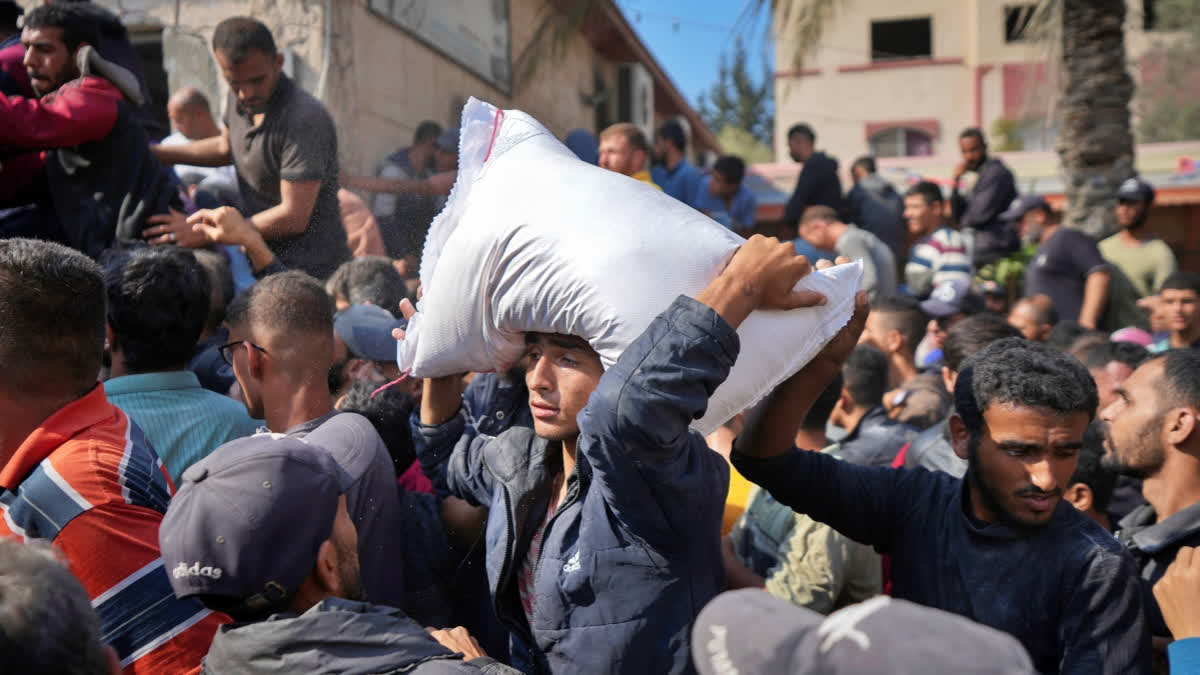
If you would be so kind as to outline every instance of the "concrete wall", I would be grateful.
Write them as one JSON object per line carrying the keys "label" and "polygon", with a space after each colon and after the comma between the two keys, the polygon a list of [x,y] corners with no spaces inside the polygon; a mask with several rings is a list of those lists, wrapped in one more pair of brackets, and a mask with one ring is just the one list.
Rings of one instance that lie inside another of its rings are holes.
{"label": "concrete wall", "polygon": [[[988,132],[997,118],[1013,116],[1014,107],[1023,116],[1045,116],[1054,95],[1053,69],[1044,66],[1055,55],[1049,43],[1005,43],[1005,6],[1018,4],[1017,0],[911,0],[900,4],[892,0],[849,0],[839,4],[826,22],[819,44],[809,46],[801,70],[793,62],[796,45],[782,12],[776,13],[776,154],[782,161],[787,158],[786,130],[801,120],[815,127],[818,148],[840,158],[843,168],[857,156],[868,152],[867,126],[890,122],[937,120],[938,135],[933,139],[933,153],[939,156],[957,156],[957,135],[963,128],[978,124]],[[891,68],[871,63],[870,27],[872,20],[932,17],[932,60],[909,67]],[[1136,60],[1155,43],[1172,36],[1142,31],[1141,1],[1130,0],[1125,43],[1131,60]],[[1021,89],[1022,105],[1014,106],[1014,89]]]}
{"label": "concrete wall", "polygon": [[[561,137],[573,127],[594,128],[596,111],[582,102],[580,94],[594,92],[594,72],[599,72],[611,90],[616,90],[615,66],[598,57],[581,34],[574,36],[561,54],[544,62],[530,81],[517,83],[510,97],[370,12],[366,0],[95,0],[119,15],[133,33],[162,31],[164,62],[171,92],[184,85],[196,86],[209,95],[219,113],[227,92],[208,50],[212,33],[219,21],[235,15],[252,15],[263,21],[272,31],[279,46],[290,51],[294,76],[304,89],[318,94],[324,73],[324,90],[320,92],[338,127],[341,162],[346,171],[371,174],[381,160],[396,149],[408,145],[418,123],[427,118],[448,126],[457,124],[460,106],[472,95],[500,106],[520,108],[530,113]],[[547,4],[546,0],[510,0],[511,53],[514,64],[530,40]],[[326,61],[325,45],[327,28],[331,47]],[[40,0],[22,0],[30,8]]]}

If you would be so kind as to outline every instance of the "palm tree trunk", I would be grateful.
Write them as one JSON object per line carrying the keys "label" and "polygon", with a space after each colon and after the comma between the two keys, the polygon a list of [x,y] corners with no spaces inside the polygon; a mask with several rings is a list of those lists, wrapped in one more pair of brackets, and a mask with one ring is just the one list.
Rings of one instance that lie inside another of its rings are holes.
{"label": "palm tree trunk", "polygon": [[1066,186],[1067,203],[1063,223],[1082,230],[1095,237],[1105,236],[1116,230],[1114,210],[1116,191],[1121,182],[1134,175],[1134,148],[1129,108],[1135,86],[1127,70],[1124,42],[1125,0],[1062,0],[1061,97],[1058,106],[1060,132],[1057,147],[1062,162]]}

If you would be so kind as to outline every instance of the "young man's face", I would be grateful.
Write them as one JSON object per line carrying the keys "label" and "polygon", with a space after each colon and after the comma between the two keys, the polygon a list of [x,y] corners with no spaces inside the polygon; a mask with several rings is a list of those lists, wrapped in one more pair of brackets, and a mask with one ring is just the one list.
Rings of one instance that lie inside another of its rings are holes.
{"label": "young man's face", "polygon": [[967,169],[976,172],[986,158],[986,146],[977,138],[973,136],[970,136],[960,139],[959,144],[962,157]]}
{"label": "young man's face", "polygon": [[1089,373],[1095,382],[1098,390],[1098,414],[1111,404],[1117,399],[1117,391],[1127,380],[1134,371],[1127,364],[1117,361],[1111,361],[1102,367],[1089,369]]}
{"label": "young man's face", "polygon": [[1189,289],[1163,289],[1160,294],[1160,305],[1165,317],[1169,330],[1181,333],[1190,333],[1196,325],[1198,317],[1198,303],[1200,299],[1194,291]]}
{"label": "young man's face", "polygon": [[79,73],[74,61],[74,53],[68,49],[63,39],[63,29],[56,27],[41,27],[32,29],[26,27],[22,33],[21,42],[25,48],[24,65],[30,78],[33,90],[39,97],[51,93],[67,82],[78,77]]}
{"label": "young man's face", "polygon": [[941,219],[941,201],[930,205],[922,195],[910,195],[904,198],[904,213],[909,233],[916,237],[924,236],[935,230]]}
{"label": "young man's face", "polygon": [[1019,220],[1017,224],[1018,233],[1021,238],[1023,243],[1027,244],[1039,242],[1044,231],[1047,222],[1046,213],[1040,209],[1033,209],[1023,215]]}
{"label": "young man's face", "polygon": [[645,160],[645,153],[634,149],[626,136],[620,133],[612,133],[602,138],[599,145],[599,166],[608,170],[625,175],[631,176],[644,168]]}
{"label": "young man's face", "polygon": [[729,181],[725,176],[715,170],[711,175],[709,186],[709,191],[711,195],[720,199],[731,199],[736,193],[741,184]]}
{"label": "young man's face", "polygon": [[975,445],[969,442],[969,432],[959,416],[952,418],[951,428],[956,454],[968,457],[973,512],[987,522],[1009,521],[1027,527],[1041,527],[1049,522],[1076,467],[1084,433],[1089,421],[1089,414],[1081,412],[1062,414],[1044,408],[995,403],[983,413],[984,422]]}
{"label": "young man's face", "polygon": [[789,153],[792,159],[797,162],[805,162],[813,153],[813,141],[803,134],[794,134],[788,138],[789,149]]}
{"label": "young man's face", "polygon": [[817,248],[828,250],[833,250],[836,244],[836,240],[833,236],[828,223],[824,221],[812,220],[813,221],[801,222],[799,229],[799,233],[801,237]]}
{"label": "young man's face", "polygon": [[576,437],[579,432],[577,417],[586,405],[591,394],[595,389],[604,371],[598,354],[582,339],[571,336],[538,333],[528,336],[525,374],[535,431],[539,436],[552,441],[564,441]]}
{"label": "young man's face", "polygon": [[1121,199],[1119,200],[1115,210],[1115,214],[1118,224],[1125,229],[1138,229],[1144,222],[1143,216],[1147,207],[1146,202]]}
{"label": "young man's face", "polygon": [[1163,359],[1156,359],[1139,366],[1114,392],[1114,400],[1101,411],[1100,419],[1106,423],[1104,465],[1115,472],[1142,478],[1148,477],[1160,470],[1164,462],[1165,455],[1161,432],[1164,408],[1160,390],[1163,374]]}
{"label": "young man's face", "polygon": [[270,55],[256,49],[250,49],[241,61],[234,62],[224,50],[216,50],[215,56],[224,78],[241,106],[252,113],[259,113],[263,112],[278,83],[282,71],[283,59],[282,54]]}

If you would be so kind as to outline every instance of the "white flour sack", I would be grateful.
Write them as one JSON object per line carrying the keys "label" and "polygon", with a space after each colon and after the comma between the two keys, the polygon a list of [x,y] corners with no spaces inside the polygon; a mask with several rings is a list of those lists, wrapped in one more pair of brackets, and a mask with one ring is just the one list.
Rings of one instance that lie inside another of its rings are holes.
{"label": "white flour sack", "polygon": [[[398,348],[398,366],[418,377],[505,370],[524,356],[526,332],[565,333],[585,338],[599,354],[605,367],[611,367],[629,344],[681,294],[696,297],[718,273],[744,240],[695,210],[638,181],[582,162],[532,117],[515,110],[501,110],[472,98],[462,112],[458,178],[444,210],[433,222],[426,241],[420,273],[424,294]],[[827,305],[784,312],[756,311],[740,326],[741,353],[728,379],[713,394],[706,415],[692,426],[706,435],[804,366],[850,320],[862,267],[857,263],[810,274],[797,287],[824,293]]]}

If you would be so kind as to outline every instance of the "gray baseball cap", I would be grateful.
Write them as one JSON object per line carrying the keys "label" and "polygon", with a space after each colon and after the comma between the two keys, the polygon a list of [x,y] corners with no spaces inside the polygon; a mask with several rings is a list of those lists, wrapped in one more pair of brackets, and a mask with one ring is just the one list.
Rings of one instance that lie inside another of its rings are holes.
{"label": "gray baseball cap", "polygon": [[352,356],[375,361],[391,361],[395,359],[397,350],[396,341],[391,335],[394,328],[406,328],[407,322],[402,319],[398,319],[385,309],[371,304],[355,304],[341,311],[334,317],[334,330]]}
{"label": "gray baseball cap", "polygon": [[1138,178],[1129,178],[1120,185],[1117,192],[1117,197],[1119,201],[1140,202],[1150,203],[1154,201],[1155,191],[1150,184]]}
{"label": "gray baseball cap", "polygon": [[693,629],[692,653],[700,675],[724,675],[728,673],[785,673],[789,675],[830,675],[872,673],[924,675],[932,673],[1027,675],[1035,672],[1024,647],[1012,636],[957,615],[883,596],[841,609],[827,617],[774,597],[760,589],[747,589],[721,594],[702,610]]}
{"label": "gray baseball cap", "polygon": [[183,472],[181,484],[160,526],[159,539],[162,558],[176,597],[217,596],[230,600],[222,609],[255,612],[274,606],[295,592],[314,567],[320,545],[330,537],[340,498],[352,480],[320,443],[324,438],[315,432],[305,439],[273,434],[259,434],[224,444]]}

